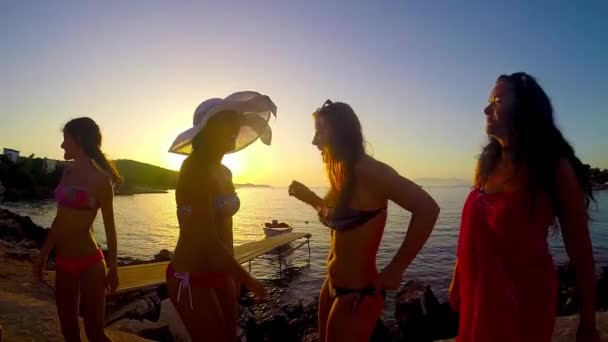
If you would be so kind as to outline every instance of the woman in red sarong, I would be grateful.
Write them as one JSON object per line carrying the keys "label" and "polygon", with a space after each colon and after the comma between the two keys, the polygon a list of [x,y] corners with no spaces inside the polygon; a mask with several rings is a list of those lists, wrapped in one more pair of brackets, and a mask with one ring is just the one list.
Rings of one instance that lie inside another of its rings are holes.
{"label": "woman in red sarong", "polygon": [[458,342],[498,342],[502,341],[537,342],[551,341],[556,313],[556,275],[547,242],[550,227],[555,224],[561,230],[568,255],[574,265],[577,277],[576,284],[581,305],[581,318],[576,341],[599,341],[595,325],[594,304],[594,264],[587,222],[587,207],[593,198],[587,168],[580,161],[553,121],[553,111],[549,98],[532,76],[524,73],[499,76],[490,98],[490,103],[484,111],[486,115],[486,130],[490,141],[483,149],[478,161],[474,188],[467,198],[463,210],[457,254],[458,258],[450,291],[450,301],[460,315]]}

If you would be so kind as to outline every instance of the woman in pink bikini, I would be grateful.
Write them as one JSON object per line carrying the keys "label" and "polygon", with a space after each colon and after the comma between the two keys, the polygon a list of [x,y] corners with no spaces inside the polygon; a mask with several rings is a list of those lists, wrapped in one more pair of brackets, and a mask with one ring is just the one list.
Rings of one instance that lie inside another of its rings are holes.
{"label": "woman in pink bikini", "polygon": [[166,275],[169,295],[193,341],[236,341],[237,289],[241,283],[259,297],[264,297],[264,287],[260,282],[251,277],[234,258],[233,251],[232,217],[240,208],[240,201],[236,194],[230,170],[221,163],[225,154],[239,151],[255,141],[259,136],[265,144],[270,144],[271,134],[268,122],[272,114],[276,115],[276,107],[269,97],[250,91],[235,93],[223,99],[216,98],[203,101],[194,112],[193,127],[182,133],[176,138],[169,151],[175,153],[188,155],[181,167],[176,192],[177,215],[180,228],[179,237],[172,262],[168,266]]}
{"label": "woman in pink bikini", "polygon": [[596,331],[594,308],[595,281],[594,264],[588,229],[587,207],[593,198],[588,172],[554,123],[552,105],[547,95],[532,76],[522,72],[499,77],[490,96],[490,104],[485,108],[486,126],[489,142],[483,149],[478,161],[474,187],[464,205],[457,252],[458,259],[450,292],[450,300],[460,315],[458,341],[467,342],[547,342],[551,341],[556,313],[556,274],[547,243],[550,226],[555,225],[561,232],[568,255],[575,268],[577,286],[581,307],[577,342],[598,342],[599,338]]}
{"label": "woman in pink bikini", "polygon": [[[83,317],[87,338],[91,341],[110,341],[104,330],[106,289],[112,292],[118,287],[116,256],[117,246],[113,209],[113,186],[121,182],[121,177],[113,166],[106,158],[100,149],[102,137],[99,127],[92,119],[84,117],[71,120],[63,128],[64,139],[61,146],[64,150],[64,159],[73,161],[65,170],[59,185],[54,192],[58,205],[57,213],[34,267],[35,277],[42,279],[45,265],[51,249],[55,248],[56,262],[56,302],[62,333],[66,341],[80,341],[79,314]],[[99,209],[101,210],[105,228],[109,253],[107,262],[93,236],[92,225]]]}

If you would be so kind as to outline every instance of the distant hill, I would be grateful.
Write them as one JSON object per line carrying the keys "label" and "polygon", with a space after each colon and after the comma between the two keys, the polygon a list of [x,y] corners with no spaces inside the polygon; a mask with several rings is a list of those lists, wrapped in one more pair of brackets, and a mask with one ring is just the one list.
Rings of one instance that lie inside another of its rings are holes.
{"label": "distant hill", "polygon": [[120,159],[114,161],[116,167],[124,179],[125,183],[131,186],[158,189],[174,189],[177,183],[178,172],[153,165],[131,160]]}
{"label": "distant hill", "polygon": [[[114,161],[115,165],[125,181],[125,185],[121,188],[125,194],[133,193],[152,192],[155,190],[160,190],[175,189],[177,182],[178,172],[153,165],[131,160],[120,159]],[[270,187],[267,185],[260,185],[247,183],[245,184],[235,184],[236,188],[255,187]]]}

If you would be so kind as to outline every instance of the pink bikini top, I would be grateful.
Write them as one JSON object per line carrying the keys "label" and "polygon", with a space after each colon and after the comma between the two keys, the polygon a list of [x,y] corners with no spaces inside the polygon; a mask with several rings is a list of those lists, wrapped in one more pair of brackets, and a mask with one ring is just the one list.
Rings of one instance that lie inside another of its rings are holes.
{"label": "pink bikini top", "polygon": [[98,201],[85,189],[63,184],[59,184],[54,192],[54,196],[56,200],[59,205],[65,207],[78,210],[96,210],[100,206]]}

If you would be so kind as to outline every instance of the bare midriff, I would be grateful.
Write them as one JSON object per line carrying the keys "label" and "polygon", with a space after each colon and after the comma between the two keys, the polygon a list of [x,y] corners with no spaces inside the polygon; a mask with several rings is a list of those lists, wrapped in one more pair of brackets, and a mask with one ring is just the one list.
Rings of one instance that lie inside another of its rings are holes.
{"label": "bare midriff", "polygon": [[364,224],[351,230],[342,232],[338,231],[332,231],[330,250],[328,261],[328,275],[331,287],[344,287],[356,289],[365,288],[371,286],[377,280],[378,274],[376,266],[376,256],[378,251],[386,220],[387,214],[385,210]]}
{"label": "bare midriff", "polygon": [[220,272],[224,271],[217,261],[209,255],[207,251],[217,247],[210,244],[217,243],[206,238],[205,235],[200,233],[200,229],[213,229],[217,230],[217,235],[223,247],[232,254],[233,250],[232,217],[226,217],[215,220],[218,224],[214,226],[210,226],[204,227],[196,222],[188,215],[178,214],[178,218],[180,223],[180,235],[175,249],[174,256],[172,261],[174,268],[178,271],[199,272],[203,273],[210,272]]}
{"label": "bare midriff", "polygon": [[72,209],[60,206],[56,217],[54,223],[57,228],[57,239],[54,247],[56,255],[71,257],[86,256],[94,254],[99,248],[94,238],[93,232],[91,228],[97,214],[97,210],[80,210]]}

